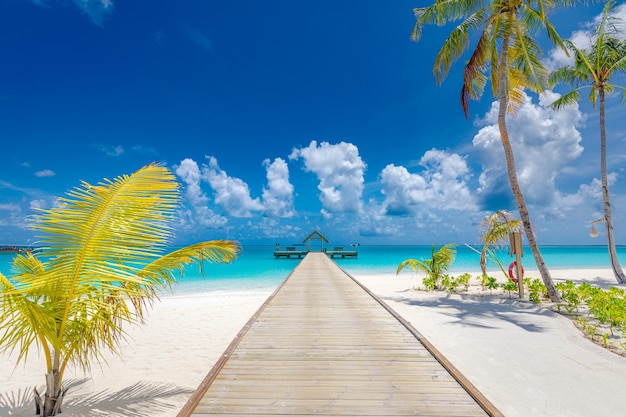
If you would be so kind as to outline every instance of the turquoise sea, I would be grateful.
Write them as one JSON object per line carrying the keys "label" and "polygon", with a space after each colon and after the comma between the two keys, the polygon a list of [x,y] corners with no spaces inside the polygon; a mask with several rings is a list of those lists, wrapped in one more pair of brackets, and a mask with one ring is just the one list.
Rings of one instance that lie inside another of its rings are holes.
{"label": "turquoise sea", "polygon": [[[296,258],[286,259],[275,259],[273,255],[274,245],[243,246],[243,251],[239,259],[230,264],[211,264],[205,266],[203,276],[197,266],[188,267],[174,289],[175,293],[187,292],[224,291],[246,289],[253,290],[275,288],[282,282],[297,265],[300,260]],[[355,248],[359,253],[357,259],[333,259],[337,264],[350,274],[395,273],[397,266],[405,259],[414,259],[431,258],[431,246],[360,246]],[[545,261],[550,269],[560,269],[611,268],[606,246],[546,246],[540,248]],[[465,246],[458,246],[456,259],[450,272],[454,274],[479,271],[479,255]],[[0,272],[7,276],[11,275],[10,263],[14,254],[0,253]],[[537,269],[529,248],[525,248],[522,262],[526,270]],[[508,253],[508,249],[498,252],[498,257],[503,265],[507,266],[514,260]],[[626,246],[618,246],[618,255],[622,263],[626,262]],[[499,270],[495,264],[488,264],[488,269],[496,274]]]}

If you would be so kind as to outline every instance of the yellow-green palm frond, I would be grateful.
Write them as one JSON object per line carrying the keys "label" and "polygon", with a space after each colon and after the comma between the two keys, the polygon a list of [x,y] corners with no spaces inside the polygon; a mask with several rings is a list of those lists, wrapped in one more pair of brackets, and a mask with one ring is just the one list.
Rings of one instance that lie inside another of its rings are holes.
{"label": "yellow-green palm frond", "polygon": [[553,87],[559,83],[564,83],[573,87],[572,91],[551,104],[551,107],[558,109],[564,106],[577,103],[580,98],[580,89],[585,88],[590,88],[589,99],[595,110],[600,91],[606,93],[615,90],[617,86],[609,82],[615,73],[626,71],[626,41],[619,38],[618,21],[613,9],[617,3],[611,0],[606,3],[599,23],[595,30],[595,36],[592,40],[592,44],[589,50],[580,49],[570,41],[565,41],[566,46],[574,55],[574,62],[573,66],[559,68],[551,74],[549,84]]}
{"label": "yellow-green palm frond", "polygon": [[507,109],[507,113],[515,115],[521,106],[522,106],[526,96],[524,92],[526,84],[526,79],[523,73],[513,70],[509,71],[508,84],[508,92]]}
{"label": "yellow-green palm frond", "polygon": [[[18,287],[4,275],[0,274],[0,351],[17,351],[17,362],[27,360],[29,350],[35,342],[56,338],[56,328],[55,315],[49,313],[50,305],[42,303],[40,298],[36,292],[32,292],[28,287],[22,286]],[[45,342],[42,346],[46,352],[49,347]]]}
{"label": "yellow-green palm frond", "polygon": [[[516,26],[514,40],[511,46],[509,54],[509,67],[519,72],[516,79],[521,81],[520,84],[534,92],[542,92],[547,88],[548,82],[549,72],[541,61],[541,50],[537,42],[532,38],[527,35],[523,27]],[[517,88],[512,82],[511,88]]]}
{"label": "yellow-green palm frond", "polygon": [[[432,258],[435,262],[439,269],[443,271],[448,269],[451,264],[453,263],[456,256],[456,248],[454,244],[446,244],[440,248],[440,249],[433,253]],[[434,252],[434,246],[433,249]]]}
{"label": "yellow-green palm frond", "polygon": [[482,96],[487,80],[485,73],[493,57],[490,40],[490,31],[487,27],[480,36],[477,46],[464,69],[463,78],[463,84],[461,92],[461,105],[466,117],[469,117],[469,106],[470,100],[477,100]]}
{"label": "yellow-green palm frond", "polygon": [[[435,77],[435,81],[439,86],[447,77],[452,63],[460,58],[469,46],[470,36],[472,32],[483,28],[484,24],[484,10],[480,10],[471,15],[452,30],[452,31],[437,54],[433,68],[433,73]],[[477,55],[484,55],[483,51],[479,51]]]}
{"label": "yellow-green palm frond", "polygon": [[416,271],[421,271],[434,278],[438,278],[442,273],[447,270],[454,261],[456,254],[456,246],[453,244],[447,244],[436,250],[434,245],[432,249],[431,259],[414,260],[416,259],[408,259],[399,264],[396,273],[397,275],[407,266]]}
{"label": "yellow-green palm frond", "polygon": [[404,268],[408,266],[410,268],[414,271],[416,271],[425,268],[425,266],[422,261],[417,260],[413,259],[407,259],[400,263],[397,269],[396,274],[399,274]]}
{"label": "yellow-green palm frond", "polygon": [[140,316],[142,315],[143,309],[152,299],[158,296],[158,290],[171,285],[176,281],[173,271],[177,270],[182,274],[184,266],[194,263],[198,265],[202,273],[204,263],[229,263],[237,259],[241,251],[241,247],[237,242],[224,240],[215,240],[195,244],[174,251],[165,255],[146,266],[136,273],[141,278],[140,282],[129,283],[136,295],[130,297]]}
{"label": "yellow-green palm frond", "polygon": [[36,342],[44,349],[49,371],[53,356],[59,359],[62,373],[68,363],[76,363],[89,370],[90,361],[102,359],[101,352],[106,349],[116,352],[125,335],[123,324],[140,323],[145,315],[142,307],[157,297],[157,290],[174,282],[172,271],[194,262],[230,262],[238,256],[240,248],[236,242],[222,241],[203,242],[163,255],[172,235],[170,223],[176,214],[179,201],[178,185],[172,172],[160,165],[151,164],[132,174],[104,181],[94,186],[84,182],[61,199],[58,207],[42,211],[34,219],[33,229],[40,233],[41,251],[38,255],[18,255],[14,264],[15,275],[8,278],[0,274],[0,345],[2,349],[18,350],[20,360],[25,358],[30,347]]}
{"label": "yellow-green palm frond", "polygon": [[510,232],[522,231],[522,224],[521,220],[513,218],[511,213],[505,210],[499,210],[494,213],[485,217],[480,223],[479,228],[482,240],[485,245],[496,245],[508,243],[508,237]]}

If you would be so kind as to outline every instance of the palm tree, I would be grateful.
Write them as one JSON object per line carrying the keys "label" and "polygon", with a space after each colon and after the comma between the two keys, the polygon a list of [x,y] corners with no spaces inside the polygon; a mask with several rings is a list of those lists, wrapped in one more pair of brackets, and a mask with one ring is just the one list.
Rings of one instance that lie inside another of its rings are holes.
{"label": "palm tree", "polygon": [[615,1],[610,0],[605,4],[601,20],[596,28],[593,42],[589,50],[577,48],[571,41],[566,41],[567,48],[574,54],[574,64],[570,67],[562,67],[553,72],[550,77],[550,86],[554,87],[558,83],[563,82],[574,87],[572,91],[564,95],[549,106],[558,110],[565,106],[575,104],[580,100],[580,91],[585,88],[590,88],[589,100],[593,103],[594,110],[599,100],[601,168],[601,177],[604,213],[604,222],[606,226],[607,243],[611,264],[615,277],[619,283],[626,283],[626,277],[620,265],[616,250],[607,175],[606,127],[605,102],[606,95],[611,93],[616,89],[621,89],[623,98],[626,99],[626,88],[611,83],[612,76],[620,72],[626,71],[626,41],[617,38],[620,32],[618,24],[622,23],[614,14]]}
{"label": "palm tree", "polygon": [[172,172],[162,166],[151,164],[130,175],[92,185],[84,182],[61,198],[57,207],[42,211],[34,219],[32,229],[40,233],[41,250],[35,255],[31,253],[17,255],[13,262],[15,274],[10,277],[0,276],[0,349],[18,352],[18,363],[26,360],[29,352],[36,346],[46,358],[46,390],[43,400],[35,389],[37,415],[52,416],[59,413],[66,390],[63,386],[64,372],[69,364],[77,365],[88,373],[92,359],[99,363],[102,350],[109,349],[116,353],[125,337],[124,325],[142,322],[146,310],[158,297],[158,292],[176,282],[175,269],[181,272],[186,264],[209,262],[230,262],[238,256],[240,248],[237,242],[216,240],[199,243],[163,254],[172,235],[170,223],[174,218],[179,200],[178,184]]}
{"label": "palm tree", "polygon": [[[509,233],[520,231],[522,227],[521,220],[513,219],[511,213],[505,210],[499,210],[492,214],[487,216],[480,222],[480,228],[482,232],[481,239],[483,242],[483,247],[480,256],[480,263],[483,276],[487,275],[486,267],[487,253],[491,246],[497,246],[508,242]],[[498,263],[500,267],[504,272],[502,265],[495,259]]]}
{"label": "palm tree", "polygon": [[471,33],[478,32],[476,46],[464,68],[460,100],[465,116],[469,117],[469,100],[480,98],[488,81],[491,83],[493,94],[499,101],[498,125],[505,156],[509,180],[528,242],[543,281],[547,288],[551,300],[556,302],[560,299],[537,244],[529,214],[517,177],[514,156],[506,124],[506,113],[514,114],[522,103],[524,88],[537,92],[543,91],[547,84],[548,72],[539,60],[540,48],[529,33],[542,27],[546,29],[549,38],[559,46],[563,46],[563,42],[547,18],[547,14],[558,3],[568,3],[570,0],[495,0],[485,1],[463,0],[436,0],[432,6],[414,9],[416,22],[411,38],[416,42],[421,39],[422,27],[427,24],[443,25],[461,19],[461,23],[454,28],[437,55],[433,70],[437,84],[441,84],[447,76],[453,62],[460,58],[469,46]]}
{"label": "palm tree", "polygon": [[404,267],[408,266],[414,271],[419,271],[424,272],[427,276],[425,280],[433,289],[437,289],[439,286],[439,281],[444,275],[454,261],[456,254],[455,244],[446,244],[436,251],[435,250],[435,246],[432,247],[432,254],[430,259],[424,259],[420,260],[410,259],[405,260],[398,266],[396,274],[400,273]]}

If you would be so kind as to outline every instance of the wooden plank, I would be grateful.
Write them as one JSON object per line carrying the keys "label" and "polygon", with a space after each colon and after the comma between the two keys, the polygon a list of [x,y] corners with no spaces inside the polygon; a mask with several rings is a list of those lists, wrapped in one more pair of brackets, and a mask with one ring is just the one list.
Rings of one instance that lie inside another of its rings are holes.
{"label": "wooden plank", "polygon": [[446,367],[433,351],[440,355],[418,332],[348,275],[322,253],[309,253],[245,327],[177,416],[194,417],[219,415],[344,416],[398,416],[413,415],[436,416],[502,416],[498,410],[475,390],[449,362]]}

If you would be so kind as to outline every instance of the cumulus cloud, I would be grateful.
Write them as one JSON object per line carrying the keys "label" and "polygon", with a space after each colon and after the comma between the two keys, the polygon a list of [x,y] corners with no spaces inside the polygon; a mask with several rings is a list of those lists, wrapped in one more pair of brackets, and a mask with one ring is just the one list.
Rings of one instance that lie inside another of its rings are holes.
{"label": "cumulus cloud", "polygon": [[[573,32],[568,39],[579,49],[589,49],[595,37],[595,29],[601,21],[602,14],[598,14],[591,21],[582,23],[582,29]],[[573,65],[573,56],[568,56],[561,48],[553,48],[548,55],[547,67],[552,70],[564,66],[569,66]],[[616,25],[618,32],[618,38],[623,40],[626,39],[626,4],[621,4],[614,9],[617,24]]]}
{"label": "cumulus cloud", "polygon": [[[214,212],[210,209],[211,199],[203,189],[203,184],[208,184],[213,193],[213,203],[221,208],[225,214],[237,218],[245,218],[257,215],[263,215],[274,218],[286,218],[293,217],[296,213],[294,207],[293,197],[294,187],[289,181],[289,173],[287,163],[281,158],[277,158],[273,161],[266,159],[263,164],[267,172],[267,186],[263,188],[263,200],[252,197],[248,184],[241,179],[229,176],[227,172],[219,167],[217,159],[211,156],[207,156],[208,163],[199,166],[193,159],[186,159],[181,162],[175,171],[185,184],[184,198],[194,209],[189,213],[183,213],[185,222],[190,224],[204,221],[204,226],[217,227],[227,224],[227,218]],[[192,216],[195,213],[199,220],[194,220]]]}
{"label": "cumulus cloud", "polygon": [[465,159],[459,155],[436,149],[431,149],[424,154],[418,164],[424,168],[421,174],[411,173],[404,167],[391,164],[384,168],[381,175],[382,192],[385,196],[384,206],[388,214],[403,215],[414,215],[420,210],[436,209],[441,210],[461,210],[476,209],[474,198],[468,187],[467,182],[471,174]]}
{"label": "cumulus cloud", "polygon": [[37,177],[52,177],[56,175],[55,172],[49,169],[45,169],[36,172],[33,174]]}
{"label": "cumulus cloud", "polygon": [[197,206],[206,204],[209,200],[208,198],[202,190],[201,185],[201,173],[197,163],[193,160],[188,158],[181,161],[180,165],[176,168],[175,172],[183,181],[186,185],[185,190],[185,197],[192,205]]}
{"label": "cumulus cloud", "polygon": [[259,212],[263,211],[263,206],[258,198],[252,198],[247,183],[238,178],[228,176],[226,172],[219,167],[217,159],[210,155],[208,165],[203,165],[202,170],[202,177],[208,182],[215,193],[214,199],[216,204],[218,204],[234,217],[251,217],[253,212]]}
{"label": "cumulus cloud", "polygon": [[[515,117],[507,116],[507,127],[514,153],[518,179],[527,202],[548,205],[554,202],[557,191],[555,180],[568,164],[578,158],[582,154],[581,133],[575,128],[582,122],[582,115],[577,105],[566,107],[557,112],[545,107],[559,97],[556,93],[547,92],[540,95],[539,104],[534,104],[530,97],[526,96],[522,106]],[[497,200],[494,196],[509,194],[508,177],[504,155],[497,123],[498,105],[494,102],[490,110],[482,121],[485,124],[474,137],[473,144],[482,163],[482,171],[479,178],[479,193],[485,202]],[[499,207],[487,207],[491,209],[510,208],[500,202]]]}
{"label": "cumulus cloud", "polygon": [[320,200],[324,206],[321,212],[326,218],[335,213],[353,213],[360,212],[362,208],[362,196],[364,185],[364,173],[366,166],[359,155],[358,148],[353,144],[342,142],[335,144],[324,142],[318,145],[316,141],[311,141],[308,147],[293,150],[288,159],[293,160],[303,158],[305,171],[315,173],[319,180]]}
{"label": "cumulus cloud", "polygon": [[183,226],[191,227],[198,225],[205,227],[214,228],[224,226],[227,222],[226,218],[213,212],[208,206],[209,199],[203,191],[201,187],[201,181],[202,177],[200,169],[195,161],[191,159],[184,159],[176,169],[175,172],[182,180],[185,185],[185,189],[184,196],[187,202],[191,205],[191,209],[183,210],[180,213],[181,222]]}
{"label": "cumulus cloud", "polygon": [[289,181],[289,172],[287,163],[281,158],[276,158],[271,164],[269,159],[264,159],[263,164],[267,171],[267,179],[268,183],[267,187],[263,189],[263,202],[265,213],[271,216],[280,217],[293,217],[295,214],[293,199],[294,186]]}

